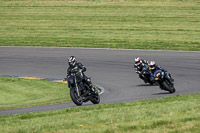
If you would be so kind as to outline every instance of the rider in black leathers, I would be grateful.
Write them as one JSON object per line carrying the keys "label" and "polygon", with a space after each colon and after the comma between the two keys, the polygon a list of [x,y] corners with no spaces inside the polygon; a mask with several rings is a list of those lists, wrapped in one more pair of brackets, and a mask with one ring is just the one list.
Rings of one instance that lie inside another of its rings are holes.
{"label": "rider in black leathers", "polygon": [[137,57],[136,59],[135,57],[135,62],[134,66],[136,73],[140,74],[139,75],[139,79],[140,77],[143,81],[144,79],[144,78],[141,73],[142,70],[145,65],[148,65],[148,61],[144,60],[139,57]]}
{"label": "rider in black leathers", "polygon": [[[68,59],[69,68],[67,70],[67,79],[72,75],[79,72],[78,78],[84,82],[87,83],[90,88],[92,88],[92,84],[90,78],[89,78],[83,73],[86,71],[86,67],[80,63],[76,61],[76,57],[74,56],[70,56]],[[83,84],[80,85],[83,87]],[[69,84],[68,85],[70,88]]]}

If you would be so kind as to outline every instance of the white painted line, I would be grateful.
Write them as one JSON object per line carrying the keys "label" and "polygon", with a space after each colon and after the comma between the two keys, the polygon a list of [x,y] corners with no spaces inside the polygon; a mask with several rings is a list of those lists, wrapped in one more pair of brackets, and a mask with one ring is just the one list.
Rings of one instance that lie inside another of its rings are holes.
{"label": "white painted line", "polygon": [[93,85],[97,86],[100,90],[99,96],[100,94],[101,96],[104,92],[104,88],[96,84]]}

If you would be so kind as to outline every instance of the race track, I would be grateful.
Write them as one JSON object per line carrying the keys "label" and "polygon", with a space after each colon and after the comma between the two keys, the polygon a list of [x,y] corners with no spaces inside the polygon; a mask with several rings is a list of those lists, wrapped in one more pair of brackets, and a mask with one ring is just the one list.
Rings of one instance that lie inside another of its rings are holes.
{"label": "race track", "polygon": [[[156,98],[168,96],[174,96],[178,94],[183,94],[200,93],[200,52],[169,51],[141,50],[128,50],[106,49],[61,48],[32,47],[0,47],[0,75],[12,75],[29,76],[47,78],[56,78],[61,79],[66,76],[66,70],[68,66],[66,63],[68,57],[72,55],[76,56],[78,61],[79,61],[85,65],[87,69],[86,75],[91,76],[94,83],[104,87],[105,91],[103,95],[101,95],[101,104],[106,103],[113,103]],[[145,85],[135,72],[133,66],[134,58],[139,56],[149,61],[154,60],[161,66],[169,71],[175,80],[176,93],[170,94],[165,91],[161,91],[158,86],[151,86]],[[66,103],[21,109],[5,110],[0,111],[0,115],[13,114],[27,112],[33,112],[47,110],[59,109],[76,106],[71,101],[70,103]],[[93,105],[89,102],[82,105],[84,106]]]}

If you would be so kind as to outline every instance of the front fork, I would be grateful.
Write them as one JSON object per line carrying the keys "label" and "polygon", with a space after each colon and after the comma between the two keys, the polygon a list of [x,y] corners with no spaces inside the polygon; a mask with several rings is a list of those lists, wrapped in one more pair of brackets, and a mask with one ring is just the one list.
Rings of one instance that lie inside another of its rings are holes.
{"label": "front fork", "polygon": [[76,89],[78,96],[79,98],[80,96],[80,95],[78,87],[76,77],[75,79],[75,83]]}
{"label": "front fork", "polygon": [[172,87],[174,85],[172,81],[171,80],[171,75],[172,74],[168,73],[166,75],[167,80],[170,84]]}

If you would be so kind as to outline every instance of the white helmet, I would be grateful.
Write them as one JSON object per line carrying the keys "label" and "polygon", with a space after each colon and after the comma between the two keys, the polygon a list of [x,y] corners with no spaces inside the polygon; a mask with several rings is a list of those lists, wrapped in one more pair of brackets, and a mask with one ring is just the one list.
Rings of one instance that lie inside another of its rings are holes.
{"label": "white helmet", "polygon": [[149,66],[153,71],[155,69],[156,65],[155,61],[151,61],[149,64]]}
{"label": "white helmet", "polygon": [[141,61],[140,57],[136,57],[138,58],[135,58],[135,64],[140,65]]}

